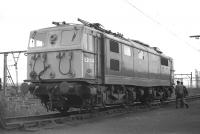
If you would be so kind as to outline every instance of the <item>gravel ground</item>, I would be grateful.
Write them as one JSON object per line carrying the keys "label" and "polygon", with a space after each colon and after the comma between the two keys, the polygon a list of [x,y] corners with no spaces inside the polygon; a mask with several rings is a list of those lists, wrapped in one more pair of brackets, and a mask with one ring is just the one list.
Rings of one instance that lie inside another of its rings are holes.
{"label": "gravel ground", "polygon": [[36,131],[30,131],[18,130],[6,131],[0,130],[0,134],[24,134],[28,133],[35,134],[200,134],[200,99],[199,101],[189,102],[190,108],[188,109],[176,109],[174,105],[170,105],[166,107],[149,111],[148,110],[144,112],[131,113],[114,117],[104,118],[100,119],[98,118],[85,121],[79,121],[72,123],[66,123],[61,126],[45,128],[40,129]]}

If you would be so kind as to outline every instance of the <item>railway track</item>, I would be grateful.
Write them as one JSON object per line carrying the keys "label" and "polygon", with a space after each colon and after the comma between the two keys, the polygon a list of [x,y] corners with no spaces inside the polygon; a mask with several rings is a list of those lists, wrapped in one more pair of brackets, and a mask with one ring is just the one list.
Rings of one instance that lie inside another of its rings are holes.
{"label": "railway track", "polygon": [[[77,110],[65,113],[57,113],[44,115],[32,116],[21,117],[7,118],[4,119],[4,118],[0,116],[0,126],[3,128],[8,130],[15,129],[23,128],[24,129],[38,127],[44,126],[51,123],[55,125],[55,126],[58,125],[63,124],[61,123],[71,122],[75,120],[80,120],[87,119],[95,117],[100,117],[102,116],[123,114],[134,110],[137,108],[144,108],[145,106],[140,103],[134,103],[136,104],[128,105],[113,105],[99,108],[97,107],[92,110]],[[162,102],[158,101],[151,103],[151,107],[159,106],[167,104],[172,104],[177,100],[173,99],[170,99],[170,100]],[[192,101],[200,99],[200,95],[196,95],[194,96],[189,96],[185,99],[188,101]]]}

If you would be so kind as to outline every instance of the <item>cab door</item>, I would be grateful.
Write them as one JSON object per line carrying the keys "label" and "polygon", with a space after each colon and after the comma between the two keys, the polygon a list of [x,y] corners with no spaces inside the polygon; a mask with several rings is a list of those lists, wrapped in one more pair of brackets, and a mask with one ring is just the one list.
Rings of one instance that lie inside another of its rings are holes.
{"label": "cab door", "polygon": [[100,84],[103,81],[104,77],[104,57],[104,40],[103,36],[98,33],[92,32],[87,31],[87,33],[84,33],[83,38],[83,50],[84,48],[83,55],[83,77],[87,79],[92,79],[96,81],[96,82]]}
{"label": "cab door", "polygon": [[83,57],[82,55],[83,61],[83,77],[87,79],[95,79],[96,74],[95,69],[95,41],[94,36],[90,33],[88,32],[83,34]]}
{"label": "cab door", "polygon": [[104,81],[105,68],[104,55],[105,57],[104,51],[105,53],[104,48],[104,36],[99,34],[98,35],[94,37],[95,54],[95,70],[96,78],[98,82],[99,83],[103,83]]}

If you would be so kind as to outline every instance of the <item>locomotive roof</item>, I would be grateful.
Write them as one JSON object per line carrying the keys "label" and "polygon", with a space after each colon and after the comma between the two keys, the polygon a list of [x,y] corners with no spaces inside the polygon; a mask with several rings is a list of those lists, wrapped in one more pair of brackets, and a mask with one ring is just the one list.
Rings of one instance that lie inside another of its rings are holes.
{"label": "locomotive roof", "polygon": [[50,27],[38,29],[39,30],[33,30],[36,31],[41,32],[45,31],[58,30],[62,30],[64,28],[74,28],[75,25],[78,29],[80,27],[81,28],[84,26],[81,24],[70,24],[68,25],[62,25]]}
{"label": "locomotive roof", "polygon": [[160,49],[156,47],[152,47],[147,44],[144,43],[140,41],[136,40],[129,39],[117,37],[113,35],[107,34],[105,32],[106,37],[117,41],[121,43],[126,44],[133,47],[137,48],[144,51],[152,53],[156,55],[157,55],[171,59],[169,56],[167,56],[160,51]]}
{"label": "locomotive roof", "polygon": [[36,30],[36,31],[41,32],[46,31],[57,30],[61,30],[65,28],[74,28],[74,27],[78,28],[82,28],[89,29],[98,33],[103,33],[105,36],[106,37],[117,41],[121,43],[126,44],[145,51],[161,56],[168,58],[170,58],[171,60],[171,58],[165,55],[156,47],[151,47],[147,44],[137,40],[128,39],[123,37],[123,35],[118,35],[118,33],[116,33],[116,34],[110,31],[109,32],[109,33],[99,30],[93,27],[88,26],[83,24],[62,24],[64,25],[60,25],[52,27],[44,28]]}

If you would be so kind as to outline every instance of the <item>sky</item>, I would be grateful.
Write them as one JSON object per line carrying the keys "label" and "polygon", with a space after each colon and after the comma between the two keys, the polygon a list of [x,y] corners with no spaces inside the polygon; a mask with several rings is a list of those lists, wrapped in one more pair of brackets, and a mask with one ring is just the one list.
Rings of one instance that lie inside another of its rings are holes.
{"label": "sky", "polygon": [[[173,58],[174,60],[175,73],[187,73],[194,72],[194,68],[200,70],[200,40],[188,37],[192,35],[200,34],[200,7],[199,9],[200,2],[197,0],[126,0],[55,0],[57,1],[49,0],[2,0],[0,6],[0,35],[1,39],[0,48],[1,48],[0,52],[18,50],[26,50],[28,45],[28,40],[30,31],[38,29],[53,26],[51,21],[65,21],[71,23],[79,23],[76,18],[80,18],[92,22],[97,22],[102,24],[104,28],[112,30],[114,32],[120,32],[127,38],[138,40],[148,44],[153,47],[155,46],[160,48],[163,53]],[[26,61],[23,55],[19,60],[19,64],[20,81],[26,78]],[[2,75],[3,69],[1,63],[0,70],[1,70],[0,75]],[[13,64],[11,59],[9,59],[9,64]],[[2,62],[2,55],[0,55],[0,62]]]}

